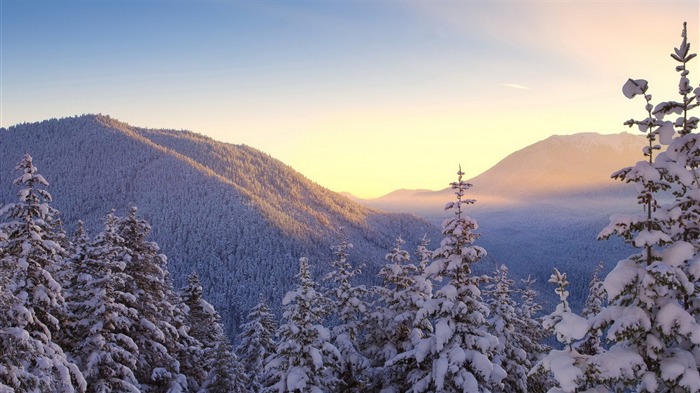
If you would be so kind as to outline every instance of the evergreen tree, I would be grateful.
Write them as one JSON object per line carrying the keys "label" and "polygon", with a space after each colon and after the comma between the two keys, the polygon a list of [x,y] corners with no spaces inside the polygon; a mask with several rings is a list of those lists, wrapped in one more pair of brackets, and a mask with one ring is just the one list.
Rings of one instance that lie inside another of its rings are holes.
{"label": "evergreen tree", "polygon": [[239,345],[237,346],[236,351],[244,373],[247,377],[247,391],[254,392],[260,392],[263,387],[264,378],[263,371],[268,357],[275,353],[276,343],[274,340],[274,334],[277,329],[274,317],[270,312],[264,297],[261,294],[258,303],[250,312],[247,317],[247,322],[242,325],[240,329],[241,333],[238,336]]}
{"label": "evergreen tree", "polygon": [[78,246],[77,255],[84,255],[74,260],[75,276],[75,284],[71,290],[72,296],[67,304],[73,320],[69,335],[72,341],[71,354],[77,361],[88,383],[88,392],[140,392],[140,387],[135,375],[139,356],[139,348],[131,337],[131,331],[139,325],[139,316],[137,310],[129,305],[134,303],[134,295],[125,291],[127,284],[132,278],[124,273],[125,265],[123,249],[118,245],[123,241],[117,233],[117,218],[112,211],[104,219],[104,230],[87,246]]}
{"label": "evergreen tree", "polygon": [[181,298],[185,308],[186,324],[189,328],[188,334],[196,343],[195,345],[199,348],[199,352],[191,355],[196,357],[199,364],[193,364],[191,368],[190,374],[195,374],[199,383],[203,382],[216,366],[216,351],[223,341],[227,341],[222,325],[220,315],[212,305],[203,298],[203,290],[198,276],[196,272],[192,272],[189,276],[187,285],[181,291]]}
{"label": "evergreen tree", "polygon": [[336,366],[340,383],[338,387],[338,392],[361,392],[368,384],[366,372],[370,368],[369,360],[363,355],[359,349],[358,341],[360,332],[360,320],[367,310],[365,299],[367,291],[365,286],[353,286],[351,281],[361,273],[361,268],[353,268],[348,260],[349,252],[352,248],[352,244],[344,240],[332,248],[335,258],[331,264],[332,270],[324,278],[330,287],[326,294],[330,307],[336,312],[329,315],[338,322],[331,330],[333,343],[340,353],[339,362]]}
{"label": "evergreen tree", "polygon": [[556,388],[549,390],[551,392],[563,392],[570,393],[584,391],[590,386],[592,370],[589,364],[590,355],[580,354],[575,348],[575,342],[583,338],[588,331],[588,321],[572,312],[568,302],[569,293],[567,288],[569,284],[566,273],[562,273],[555,269],[548,282],[557,285],[555,291],[560,301],[555,310],[544,318],[543,323],[544,328],[553,333],[558,340],[565,348],[552,350],[541,359],[533,368],[530,373],[535,374],[549,373],[552,377]]}
{"label": "evergreen tree", "polygon": [[[582,317],[587,319],[595,317],[602,311],[605,299],[605,291],[603,287],[603,283],[599,277],[603,267],[602,260],[597,266],[595,270],[589,286],[589,292],[582,311]],[[603,352],[601,339],[602,331],[599,329],[591,329],[583,340],[577,344],[577,348],[580,353],[590,355],[594,355]]]}
{"label": "evergreen tree", "polygon": [[[684,24],[681,44],[670,56],[679,64],[675,69],[680,73],[679,92],[683,102],[662,102],[654,107],[646,80],[627,80],[622,91],[629,99],[639,95],[644,96],[646,116],[643,120],[629,120],[625,124],[646,133],[650,144],[643,150],[647,160],[613,174],[616,178],[637,184],[641,191],[638,200],[645,210],[645,215],[631,216],[616,215],[611,218],[611,224],[601,232],[600,237],[619,236],[642,251],[619,262],[603,281],[609,304],[591,323],[594,328],[607,330],[606,338],[613,342],[608,352],[596,356],[597,371],[596,382],[615,389],[632,389],[642,391],[673,391],[700,392],[700,319],[697,312],[700,265],[698,261],[698,214],[700,207],[697,148],[698,135],[691,132],[697,128],[698,118],[689,115],[689,111],[697,107],[700,89],[692,89],[689,82],[687,64],[696,55],[691,53]],[[663,191],[672,195],[674,200],[665,204],[658,202]],[[660,149],[656,140],[669,147],[654,160],[653,152]],[[672,122],[663,118],[672,114],[681,115]]]}
{"label": "evergreen tree", "polygon": [[127,291],[133,295],[133,303],[129,305],[137,310],[140,319],[138,325],[132,328],[131,336],[139,349],[139,358],[136,371],[136,377],[145,392],[185,391],[188,387],[187,377],[181,373],[178,357],[184,350],[181,335],[185,333],[174,325],[177,311],[172,301],[177,298],[172,286],[167,269],[166,257],[160,253],[157,244],[146,240],[151,228],[145,220],[137,218],[137,209],[132,207],[127,217],[120,218],[117,223],[117,233],[121,237],[125,264],[124,272],[131,278],[126,287]]}
{"label": "evergreen tree", "polygon": [[[388,263],[383,266],[378,275],[383,281],[383,286],[373,288],[377,296],[373,312],[368,316],[367,325],[366,350],[373,360],[376,367],[378,367],[382,378],[381,385],[384,392],[392,391],[401,392],[410,389],[410,384],[406,379],[406,373],[415,366],[415,362],[407,360],[400,363],[391,363],[387,367],[383,366],[399,354],[411,350],[414,343],[428,336],[432,330],[432,326],[427,319],[416,320],[417,312],[431,296],[432,288],[430,281],[420,274],[418,267],[410,263],[410,254],[403,248],[404,240],[398,237],[395,247],[385,257]],[[421,254],[420,250],[427,250],[419,247],[419,256],[430,253]]]}
{"label": "evergreen tree", "polygon": [[448,280],[423,307],[418,314],[417,319],[428,318],[435,320],[434,335],[420,340],[414,348],[397,356],[392,364],[414,358],[419,367],[409,371],[408,378],[411,384],[410,392],[440,391],[449,392],[465,391],[474,392],[489,392],[493,388],[499,388],[506,373],[494,360],[499,340],[485,329],[488,308],[482,300],[479,288],[481,278],[472,276],[472,266],[487,253],[483,248],[471,245],[478,235],[473,232],[477,227],[477,222],[463,213],[463,206],[475,202],[465,198],[465,192],[471,185],[462,180],[463,173],[460,168],[457,181],[450,184],[457,198],[456,202],[447,203],[445,210],[452,210],[454,215],[443,222],[443,239],[440,246],[434,253],[435,258],[426,270],[426,274],[436,280]]}
{"label": "evergreen tree", "polygon": [[334,392],[338,386],[335,367],[341,357],[339,351],[331,342],[330,331],[320,323],[326,312],[324,308],[326,301],[316,289],[316,283],[311,279],[307,258],[301,258],[299,272],[296,276],[298,283],[295,289],[288,292],[283,300],[284,309],[283,322],[278,331],[278,344],[275,353],[265,367],[270,376],[266,392]]}
{"label": "evergreen tree", "polygon": [[6,219],[0,226],[0,263],[4,301],[8,307],[3,313],[2,322],[3,367],[0,375],[8,379],[2,382],[18,391],[31,391],[36,390],[62,392],[85,391],[85,381],[77,366],[68,360],[62,349],[55,341],[61,328],[59,321],[64,320],[65,306],[61,286],[51,275],[66,253],[60,245],[59,235],[56,231],[58,212],[50,206],[51,196],[45,189],[48,184],[35,167],[31,156],[27,154],[15,167],[21,174],[13,183],[21,187],[18,195],[19,201],[0,208],[0,216]]}
{"label": "evergreen tree", "polygon": [[[517,320],[517,325],[516,329],[529,339],[523,342],[523,348],[531,365],[535,365],[547,353],[551,350],[547,345],[542,343],[549,335],[542,325],[541,320],[538,316],[543,307],[536,301],[538,294],[533,288],[535,280],[529,276],[525,279],[520,279],[523,287],[520,291],[520,301],[516,309]],[[546,372],[529,373],[527,391],[531,393],[543,393],[548,391],[552,384],[551,380]]]}
{"label": "evergreen tree", "polygon": [[211,371],[208,374],[201,391],[208,393],[238,393],[249,392],[245,388],[247,381],[242,368],[232,349],[230,342],[226,336],[222,334],[219,338],[219,341],[214,349],[212,358],[213,362]]}
{"label": "evergreen tree", "polygon": [[513,294],[514,281],[508,277],[508,268],[502,264],[494,273],[485,292],[490,311],[488,322],[489,332],[498,338],[498,347],[497,354],[494,359],[507,372],[502,388],[494,388],[494,391],[511,392],[527,392],[527,386],[528,373],[532,365],[525,350],[532,349],[531,338],[521,329],[525,324],[516,311],[517,306]]}

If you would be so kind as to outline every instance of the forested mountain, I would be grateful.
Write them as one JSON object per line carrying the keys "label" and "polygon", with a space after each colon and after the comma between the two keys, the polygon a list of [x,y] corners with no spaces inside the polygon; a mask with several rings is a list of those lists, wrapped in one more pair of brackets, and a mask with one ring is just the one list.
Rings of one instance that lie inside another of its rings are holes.
{"label": "forested mountain", "polygon": [[25,153],[31,154],[47,180],[66,231],[72,232],[78,220],[83,220],[88,231],[94,234],[101,228],[101,219],[112,209],[123,215],[132,206],[138,207],[140,214],[153,225],[152,236],[168,259],[168,266],[178,287],[183,286],[188,274],[195,271],[199,274],[206,297],[220,312],[228,330],[231,334],[263,293],[274,307],[289,288],[300,256],[308,256],[315,269],[328,270],[333,257],[330,247],[344,238],[356,245],[351,260],[368,262],[366,278],[375,277],[384,256],[399,235],[414,245],[426,234],[438,241],[437,229],[412,215],[383,213],[360,205],[313,183],[279,161],[251,147],[222,143],[191,132],[137,128],[102,115],[86,115],[14,126],[0,131],[0,189],[0,205],[17,199],[11,182],[16,178],[15,165]]}
{"label": "forested mountain", "polygon": [[[598,234],[608,223],[610,215],[617,212],[637,212],[634,187],[611,178],[611,173],[644,159],[640,152],[646,141],[643,135],[624,133],[613,135],[602,135],[594,133],[583,133],[567,136],[552,136],[513,153],[485,172],[469,180],[473,185],[468,197],[476,199],[476,203],[468,208],[469,214],[479,222],[479,244],[487,249],[492,260],[507,264],[515,277],[525,277],[531,273],[537,280],[536,288],[554,299],[546,287],[553,266],[557,266],[574,276],[583,278],[572,282],[570,303],[576,308],[581,306],[587,291],[586,285],[597,263],[604,260],[606,271],[612,268],[617,261],[629,253],[629,248],[617,239],[606,241],[596,240]],[[444,217],[441,202],[450,199],[451,189],[438,191],[418,190],[399,190],[374,200],[355,200],[366,205],[389,211],[413,212],[438,226]],[[481,267],[492,270],[493,266],[484,263]]]}

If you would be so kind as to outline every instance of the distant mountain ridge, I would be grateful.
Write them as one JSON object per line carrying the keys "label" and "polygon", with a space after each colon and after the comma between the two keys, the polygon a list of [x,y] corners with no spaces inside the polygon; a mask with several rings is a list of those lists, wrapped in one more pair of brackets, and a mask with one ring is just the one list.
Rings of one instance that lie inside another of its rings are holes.
{"label": "distant mountain ridge", "polygon": [[[533,203],[541,203],[555,199],[577,198],[588,195],[593,203],[595,199],[615,199],[628,197],[630,187],[610,177],[612,173],[624,167],[632,165],[643,158],[641,151],[646,142],[645,136],[626,133],[606,135],[594,133],[582,133],[571,135],[555,135],[510,154],[487,171],[468,180],[473,185],[468,196],[477,200],[477,204],[472,208],[478,211],[487,211]],[[422,216],[432,216],[440,213],[440,201],[449,200],[450,190],[446,188],[440,191],[418,190],[397,190],[376,199],[356,199],[367,206],[390,211],[413,212]]]}
{"label": "distant mountain ridge", "polygon": [[409,214],[389,214],[365,207],[315,184],[281,162],[251,147],[222,143],[192,132],[137,128],[103,115],[85,115],[18,125],[0,131],[0,204],[15,202],[17,190],[11,184],[17,175],[13,168],[25,152],[31,154],[39,170],[49,182],[54,206],[60,211],[67,230],[71,231],[77,220],[84,220],[93,236],[101,228],[100,219],[114,208],[122,215],[131,204],[137,206],[141,215],[153,225],[152,237],[169,258],[169,266],[178,287],[192,270],[199,273],[208,298],[220,310],[230,333],[236,328],[240,320],[257,301],[260,291],[274,304],[279,302],[293,280],[299,256],[308,256],[317,270],[323,271],[333,258],[329,247],[345,238],[356,245],[350,261],[367,263],[369,279],[399,235],[415,245],[424,234],[437,238],[437,228]]}

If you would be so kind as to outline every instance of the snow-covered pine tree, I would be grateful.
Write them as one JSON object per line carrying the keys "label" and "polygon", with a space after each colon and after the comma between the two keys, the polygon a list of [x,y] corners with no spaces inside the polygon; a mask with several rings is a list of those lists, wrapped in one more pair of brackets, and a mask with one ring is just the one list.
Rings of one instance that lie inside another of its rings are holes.
{"label": "snow-covered pine tree", "polygon": [[[134,295],[125,291],[131,278],[125,272],[124,249],[118,245],[123,241],[117,233],[117,217],[111,211],[104,219],[104,229],[87,245],[76,245],[73,266],[76,273],[67,306],[73,322],[68,329],[68,336],[72,342],[70,354],[79,365],[88,384],[88,392],[140,392],[140,386],[135,376],[139,355],[139,349],[131,337],[131,331],[139,325],[139,314],[133,306],[135,299]],[[75,239],[83,243],[84,237]]]}
{"label": "snow-covered pine tree", "polygon": [[494,361],[499,363],[507,374],[503,381],[503,388],[496,387],[492,391],[499,392],[527,392],[528,372],[532,366],[526,350],[532,350],[531,338],[526,335],[526,331],[520,329],[527,323],[521,320],[516,310],[517,306],[514,297],[514,281],[508,277],[508,269],[504,264],[495,270],[484,292],[490,311],[488,322],[489,332],[498,338],[498,348]]}
{"label": "snow-covered pine tree", "polygon": [[55,275],[56,280],[60,283],[66,303],[66,310],[64,319],[61,321],[62,327],[59,333],[58,340],[59,344],[70,357],[76,343],[73,333],[73,329],[76,325],[77,319],[72,313],[70,305],[71,300],[75,298],[73,292],[78,286],[78,267],[83,263],[87,253],[90,240],[90,237],[85,229],[82,221],[78,221],[76,230],[65,248],[67,255],[59,266]]}
{"label": "snow-covered pine tree", "polygon": [[235,352],[237,354],[244,373],[247,377],[246,387],[247,391],[257,393],[262,391],[265,379],[264,372],[264,368],[268,357],[275,353],[276,343],[274,339],[274,335],[277,330],[275,319],[268,307],[264,297],[260,293],[258,304],[250,310],[246,321],[240,328],[241,333],[238,336],[238,345]]}
{"label": "snow-covered pine tree", "polygon": [[429,248],[430,239],[427,238],[427,235],[424,235],[421,239],[421,241],[416,250],[416,255],[418,259],[417,270],[417,276],[421,276],[424,275],[426,269],[429,265],[432,260],[433,256],[433,252]]}
{"label": "snow-covered pine tree", "polygon": [[227,339],[221,323],[221,317],[214,307],[204,299],[202,287],[197,272],[193,272],[189,275],[187,285],[180,292],[182,301],[185,307],[186,324],[189,328],[188,335],[194,339],[199,350],[199,354],[194,354],[198,359],[191,367],[190,374],[195,374],[200,382],[203,382],[216,366],[216,357],[224,354],[216,354],[217,348]]}
{"label": "snow-covered pine tree", "polygon": [[202,393],[236,393],[251,392],[246,389],[247,379],[242,367],[233,351],[232,346],[228,338],[223,333],[223,328],[219,341],[213,351],[213,366],[208,375],[200,391]]}
{"label": "snow-covered pine tree", "polygon": [[339,351],[340,357],[337,367],[337,375],[340,382],[337,388],[337,392],[360,392],[367,388],[368,380],[366,372],[370,367],[370,363],[366,356],[360,351],[358,342],[361,327],[360,322],[367,309],[366,299],[367,291],[365,285],[355,286],[351,283],[361,272],[361,267],[353,268],[348,259],[349,253],[353,246],[346,239],[331,248],[335,257],[331,264],[331,271],[323,278],[328,286],[325,295],[330,307],[334,312],[329,313],[329,318],[337,323],[331,330],[332,342]]}
{"label": "snow-covered pine tree", "polygon": [[283,322],[278,331],[278,342],[275,354],[271,357],[265,368],[269,375],[266,392],[306,392],[319,393],[336,391],[339,382],[335,375],[335,366],[341,357],[338,349],[332,344],[330,331],[320,323],[327,311],[324,308],[327,303],[322,294],[317,291],[315,283],[310,276],[308,258],[300,258],[299,272],[296,276],[299,284],[285,295],[282,302],[284,307]]}
{"label": "snow-covered pine tree", "polygon": [[0,264],[3,271],[6,302],[10,303],[2,318],[2,342],[5,351],[2,356],[6,372],[0,374],[9,379],[2,382],[18,391],[44,391],[69,392],[85,390],[85,381],[77,366],[68,360],[63,350],[55,341],[61,327],[59,321],[64,319],[65,305],[61,287],[51,274],[65,253],[56,230],[58,212],[50,206],[51,196],[45,189],[48,184],[35,167],[31,156],[27,153],[15,168],[22,174],[13,183],[21,188],[18,193],[19,201],[0,208],[0,217],[6,218],[0,225]]}
{"label": "snow-covered pine tree", "polygon": [[436,280],[448,280],[424,306],[419,312],[417,318],[429,318],[435,321],[434,335],[418,341],[414,348],[397,356],[391,363],[401,362],[411,358],[416,360],[418,366],[406,375],[412,385],[410,392],[438,391],[443,392],[490,392],[494,387],[499,388],[506,373],[494,360],[499,340],[486,330],[487,307],[482,300],[479,285],[483,278],[472,276],[472,265],[487,254],[483,248],[471,245],[478,235],[473,232],[477,227],[476,221],[466,215],[463,210],[464,205],[471,204],[475,201],[464,196],[471,184],[462,180],[463,173],[460,167],[457,181],[450,184],[458,200],[446,204],[445,210],[453,211],[453,216],[443,222],[443,239],[440,246],[434,253],[435,258],[426,270],[426,274]]}
{"label": "snow-covered pine tree", "polygon": [[[538,316],[543,307],[536,300],[539,294],[534,288],[535,279],[530,276],[526,278],[521,280],[521,289],[518,290],[519,297],[519,301],[516,308],[517,321],[517,328],[528,340],[522,344],[531,365],[535,365],[547,353],[552,349],[543,343],[549,335],[542,325],[541,317]],[[536,373],[529,373],[527,391],[530,393],[542,393],[547,392],[552,385],[546,372]]]}
{"label": "snow-covered pine tree", "polygon": [[[698,118],[689,116],[689,111],[697,107],[700,88],[692,90],[688,77],[687,63],[695,57],[687,40],[687,31],[684,24],[681,45],[670,55],[679,65],[675,68],[680,74],[679,92],[683,102],[663,102],[653,107],[647,81],[629,79],[622,88],[627,99],[641,94],[645,100],[646,119],[630,120],[624,124],[636,127],[647,134],[649,145],[643,152],[648,159],[616,173],[612,176],[636,184],[641,191],[638,199],[646,213],[641,216],[611,216],[611,223],[599,234],[602,239],[616,234],[643,251],[619,262],[603,281],[609,304],[592,322],[594,328],[607,329],[606,338],[614,343],[608,352],[595,356],[600,371],[595,380],[611,389],[630,389],[642,391],[673,391],[700,392],[700,319],[697,314],[700,263],[698,255],[698,213],[700,209],[697,148],[698,135],[691,133],[697,128]],[[670,203],[660,204],[658,200],[661,191],[668,191],[673,197]],[[661,148],[653,143],[658,138],[660,143],[669,147],[653,160],[652,152]],[[673,113],[681,115],[674,121],[662,120]]]}
{"label": "snow-covered pine tree", "polygon": [[124,250],[123,258],[126,263],[124,272],[132,278],[127,284],[127,291],[134,295],[134,303],[130,305],[137,310],[140,318],[139,324],[131,329],[131,337],[139,348],[139,358],[136,376],[144,392],[174,392],[188,390],[188,378],[181,373],[178,357],[184,351],[181,334],[175,325],[177,306],[171,302],[178,297],[174,292],[167,268],[166,255],[160,254],[157,244],[147,240],[151,227],[146,221],[137,217],[137,209],[132,207],[128,215],[118,220],[117,231],[123,241],[119,244]]}
{"label": "snow-covered pine tree", "polygon": [[556,338],[565,347],[561,349],[553,349],[540,360],[530,371],[530,375],[547,374],[552,376],[555,387],[548,391],[552,393],[570,393],[586,391],[591,373],[588,362],[590,355],[580,354],[575,348],[574,343],[583,338],[588,330],[588,322],[583,318],[573,313],[570,308],[568,301],[569,292],[566,288],[569,284],[566,273],[560,273],[556,267],[548,282],[557,285],[555,292],[558,296],[560,301],[554,311],[543,319],[543,327],[554,334]]}
{"label": "snow-covered pine tree", "polygon": [[[399,237],[393,249],[385,257],[388,263],[383,266],[378,275],[383,281],[383,285],[373,288],[376,298],[373,309],[365,322],[367,329],[365,340],[365,349],[371,358],[381,377],[379,384],[383,392],[403,392],[409,389],[410,385],[406,379],[406,372],[415,366],[415,361],[407,361],[399,363],[392,363],[385,368],[385,364],[396,356],[413,348],[413,343],[427,337],[432,330],[432,326],[426,318],[416,322],[416,314],[426,300],[431,297],[432,287],[430,281],[419,274],[419,268],[410,262],[410,254],[403,248],[404,240]],[[424,254],[419,253],[419,257],[431,253],[424,247],[418,251],[425,250]]]}
{"label": "snow-covered pine tree", "polygon": [[219,314],[214,307],[203,298],[202,287],[196,272],[192,272],[188,278],[188,285],[181,290],[181,296],[185,311],[186,323],[189,327],[189,333],[183,336],[191,338],[200,353],[192,354],[196,359],[190,367],[190,374],[201,375],[201,385],[200,392],[219,393],[240,393],[250,391],[245,388],[247,383],[243,370],[232,350],[231,342],[226,335]]}
{"label": "snow-covered pine tree", "polygon": [[[587,319],[592,318],[597,315],[602,311],[605,300],[605,291],[600,276],[604,265],[601,260],[594,271],[593,276],[589,284],[589,290],[581,316]],[[583,354],[592,355],[598,354],[603,352],[601,339],[602,331],[599,329],[591,329],[586,335],[582,341],[578,343],[576,347],[579,352]]]}

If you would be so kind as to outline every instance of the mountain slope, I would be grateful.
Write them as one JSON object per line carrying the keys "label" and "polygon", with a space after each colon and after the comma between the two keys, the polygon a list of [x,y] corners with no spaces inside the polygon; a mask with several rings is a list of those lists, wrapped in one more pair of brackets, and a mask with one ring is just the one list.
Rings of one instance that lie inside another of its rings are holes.
{"label": "mountain slope", "polygon": [[331,260],[330,246],[345,236],[356,245],[352,260],[368,262],[369,277],[374,273],[397,235],[415,243],[426,233],[435,238],[437,229],[408,214],[388,214],[364,207],[313,183],[279,161],[253,148],[222,143],[190,132],[136,128],[105,116],[85,116],[18,125],[0,131],[0,204],[15,201],[17,190],[11,185],[16,176],[14,166],[24,153],[30,153],[40,171],[51,184],[49,190],[68,230],[72,230],[77,220],[84,220],[93,234],[100,229],[100,219],[113,208],[121,215],[132,203],[153,226],[152,237],[169,258],[169,266],[177,285],[181,285],[189,272],[196,270],[200,275],[209,299],[220,310],[231,333],[249,308],[256,303],[259,291],[265,293],[272,302],[278,302],[293,280],[299,257],[307,255],[318,270],[324,270]]}

